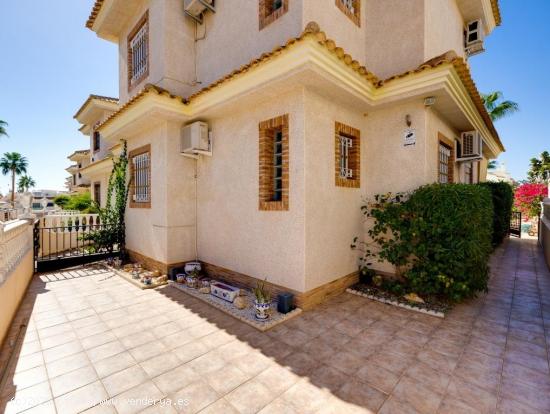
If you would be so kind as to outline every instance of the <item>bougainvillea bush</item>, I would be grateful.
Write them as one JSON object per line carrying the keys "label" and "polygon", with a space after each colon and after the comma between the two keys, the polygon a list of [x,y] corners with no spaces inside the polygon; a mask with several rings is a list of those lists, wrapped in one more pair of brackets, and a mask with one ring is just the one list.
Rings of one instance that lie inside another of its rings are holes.
{"label": "bougainvillea bush", "polygon": [[539,217],[541,213],[541,203],[545,197],[548,197],[548,188],[546,184],[538,183],[524,183],[517,188],[514,195],[514,204],[515,208],[522,212],[526,220]]}

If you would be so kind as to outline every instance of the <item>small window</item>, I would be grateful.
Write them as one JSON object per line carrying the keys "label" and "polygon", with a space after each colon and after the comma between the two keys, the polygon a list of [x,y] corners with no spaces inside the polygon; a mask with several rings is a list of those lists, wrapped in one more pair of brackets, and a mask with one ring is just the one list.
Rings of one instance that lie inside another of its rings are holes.
{"label": "small window", "polygon": [[76,179],[76,174],[73,174],[72,178],[73,176],[73,185],[76,185],[76,181],[77,177]]}
{"label": "small window", "polygon": [[260,210],[288,210],[289,204],[289,160],[288,115],[284,115],[279,117],[259,123],[259,206]]}
{"label": "small window", "polygon": [[464,164],[464,182],[468,184],[473,184],[473,166],[471,162],[469,162]]}
{"label": "small window", "polygon": [[439,183],[445,184],[452,182],[451,167],[452,169],[451,160],[451,148],[440,140],[439,145]]}
{"label": "small window", "polygon": [[128,42],[127,46],[128,50],[128,85],[129,89],[141,82],[144,78],[148,76],[149,70],[149,38],[148,13],[146,13],[131,32],[128,38]]}
{"label": "small window", "polygon": [[94,183],[93,193],[94,195],[94,201],[99,205],[101,205],[101,184],[99,183]]}
{"label": "small window", "polygon": [[336,0],[336,6],[358,26],[360,27],[360,14],[361,0]]}
{"label": "small window", "polygon": [[261,30],[268,25],[283,15],[288,11],[288,4],[289,0],[259,0],[259,29]]}
{"label": "small window", "polygon": [[356,129],[338,122],[335,123],[335,183],[337,186],[354,188],[360,187],[360,131]]}
{"label": "small window", "polygon": [[101,139],[100,132],[98,131],[94,131],[93,136],[93,151],[96,152],[100,150],[100,143]]}
{"label": "small window", "polygon": [[138,207],[149,208],[151,201],[151,165],[150,146],[148,145],[129,152],[129,157],[131,161],[131,174],[132,180],[130,188],[130,207]]}

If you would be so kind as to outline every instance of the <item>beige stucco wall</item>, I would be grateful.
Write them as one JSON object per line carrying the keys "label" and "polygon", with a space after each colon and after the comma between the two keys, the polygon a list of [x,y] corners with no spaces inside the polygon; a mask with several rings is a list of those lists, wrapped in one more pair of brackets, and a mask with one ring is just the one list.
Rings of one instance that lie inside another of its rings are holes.
{"label": "beige stucco wall", "polygon": [[366,4],[366,40],[365,44],[367,68],[381,78],[386,78],[392,75],[413,69],[424,61],[425,38],[424,33],[424,7],[425,0],[386,0],[382,1],[376,0],[368,0]]}
{"label": "beige stucco wall", "polygon": [[[202,157],[198,164],[198,253],[201,260],[280,285],[302,292],[306,288],[304,276],[305,233],[304,124],[303,92],[299,90],[253,107],[235,107],[234,111],[224,117],[209,120],[214,139],[213,158]],[[263,120],[289,113],[289,190],[289,211],[259,211],[259,141],[258,124]]]}
{"label": "beige stucco wall", "polygon": [[128,137],[128,152],[150,143],[151,147],[151,208],[128,208],[126,214],[127,236],[127,248],[134,251],[164,263],[174,263],[195,259],[194,239],[195,229],[194,206],[194,188],[193,184],[194,168],[194,161],[186,159],[179,154],[179,133],[180,127],[178,123],[163,122],[134,136]]}
{"label": "beige stucco wall", "polygon": [[[21,260],[18,265],[3,284],[0,285],[0,303],[1,307],[0,318],[0,344],[3,342],[10,327],[11,321],[16,312],[34,272],[34,258],[32,249],[31,248]],[[29,231],[32,232],[32,227],[29,225]]]}
{"label": "beige stucco wall", "polygon": [[424,59],[427,60],[444,53],[450,50],[454,50],[459,56],[464,56],[464,22],[456,0],[425,0],[425,46]]}

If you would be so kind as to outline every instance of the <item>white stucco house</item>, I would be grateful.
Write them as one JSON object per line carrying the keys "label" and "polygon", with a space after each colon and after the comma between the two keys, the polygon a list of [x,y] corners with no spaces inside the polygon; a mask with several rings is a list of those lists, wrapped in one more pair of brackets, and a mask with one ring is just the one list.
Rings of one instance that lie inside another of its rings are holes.
{"label": "white stucco house", "polygon": [[209,273],[248,285],[266,278],[274,290],[294,291],[299,305],[306,309],[355,282],[357,275],[357,258],[348,245],[362,229],[361,203],[364,198],[381,192],[410,190],[429,182],[475,182],[485,179],[487,162],[505,150],[479,95],[469,69],[468,58],[484,49],[483,40],[501,23],[497,0],[183,0],[97,0],[86,26],[102,39],[119,45],[119,98],[91,95],[75,115],[90,143],[90,164],[79,170],[94,190],[93,195],[103,203],[113,156],[126,139],[131,160],[132,188],[127,214],[127,246],[133,258],[163,270],[198,258]]}

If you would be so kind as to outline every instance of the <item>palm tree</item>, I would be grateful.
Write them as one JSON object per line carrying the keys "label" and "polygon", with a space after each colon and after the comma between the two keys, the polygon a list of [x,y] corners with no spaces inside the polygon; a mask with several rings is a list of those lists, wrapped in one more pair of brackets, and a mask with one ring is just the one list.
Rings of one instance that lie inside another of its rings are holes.
{"label": "palm tree", "polygon": [[18,191],[21,192],[25,192],[29,190],[29,188],[32,188],[36,186],[36,182],[35,181],[32,177],[26,175],[22,176],[21,176],[18,182]]}
{"label": "palm tree", "polygon": [[528,173],[529,180],[532,182],[545,182],[550,181],[550,154],[547,150],[541,153],[540,158],[532,158],[530,161],[530,169]]}
{"label": "palm tree", "polygon": [[502,100],[503,96],[502,92],[496,91],[489,94],[481,94],[482,99],[485,106],[492,120],[495,121],[510,115],[518,111],[519,111],[519,105],[515,102],[507,100]]}
{"label": "palm tree", "polygon": [[498,162],[495,160],[490,160],[488,163],[487,169],[490,170],[495,170],[498,166]]}
{"label": "palm tree", "polygon": [[0,120],[0,137],[3,136],[9,137],[8,136],[6,127],[8,126],[8,123],[2,120]]}
{"label": "palm tree", "polygon": [[16,152],[10,152],[5,154],[0,160],[0,168],[3,175],[8,175],[10,172],[12,176],[12,189],[11,200],[13,207],[15,204],[15,179],[16,175],[20,175],[27,172],[28,160],[20,154]]}

